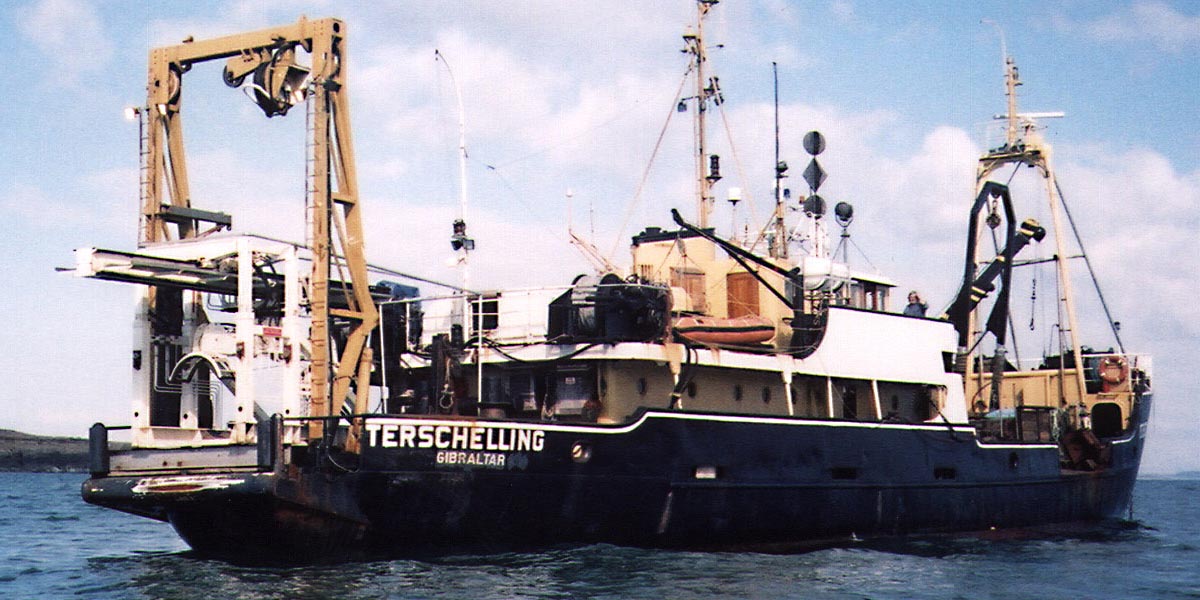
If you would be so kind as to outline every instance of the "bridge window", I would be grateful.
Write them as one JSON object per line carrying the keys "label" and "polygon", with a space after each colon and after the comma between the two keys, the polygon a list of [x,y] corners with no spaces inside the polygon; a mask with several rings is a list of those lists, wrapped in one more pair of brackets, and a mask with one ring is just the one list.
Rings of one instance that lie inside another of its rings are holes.
{"label": "bridge window", "polygon": [[499,325],[499,293],[470,297],[471,315],[471,327],[473,331],[477,329],[484,331],[491,331],[497,329]]}
{"label": "bridge window", "polygon": [[891,286],[869,281],[855,280],[850,285],[850,295],[848,302],[851,307],[856,308],[882,312],[887,310],[888,304],[888,293]]}

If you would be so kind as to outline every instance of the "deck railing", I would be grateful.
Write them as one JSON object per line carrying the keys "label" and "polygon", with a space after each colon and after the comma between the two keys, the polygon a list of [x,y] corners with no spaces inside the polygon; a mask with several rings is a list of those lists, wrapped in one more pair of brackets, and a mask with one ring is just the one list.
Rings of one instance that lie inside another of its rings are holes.
{"label": "deck railing", "polygon": [[417,322],[413,317],[420,315],[420,345],[428,345],[434,336],[440,334],[453,335],[457,327],[461,328],[461,335],[468,340],[476,337],[477,333],[482,332],[484,337],[497,342],[534,342],[544,340],[547,334],[549,305],[551,301],[571,288],[568,287],[543,287],[483,292],[476,294],[458,294],[397,300],[386,303],[405,307],[406,339],[412,339]]}

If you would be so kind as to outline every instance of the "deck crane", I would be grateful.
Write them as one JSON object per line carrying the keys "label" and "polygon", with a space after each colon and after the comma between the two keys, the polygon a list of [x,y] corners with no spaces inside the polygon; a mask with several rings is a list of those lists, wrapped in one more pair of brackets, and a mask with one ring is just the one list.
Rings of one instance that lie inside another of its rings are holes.
{"label": "deck crane", "polygon": [[[372,354],[365,341],[379,319],[370,294],[351,133],[348,95],[346,84],[346,24],[336,19],[301,20],[293,24],[203,41],[186,40],[181,44],[153,49],[150,54],[146,106],[138,111],[145,118],[140,246],[199,237],[199,223],[211,223],[215,230],[231,226],[227,215],[192,208],[183,141],[182,96],[184,75],[196,64],[225,59],[223,79],[231,87],[245,86],[267,117],[283,116],[297,103],[310,102],[310,164],[307,183],[308,233],[313,258],[311,275],[306,290],[311,318],[309,349],[311,355],[309,417],[335,416],[356,377],[358,390],[367,390]],[[348,273],[348,285],[338,286],[345,299],[330,307],[330,271],[333,264]],[[331,316],[350,322],[348,337],[336,350],[330,343]],[[153,322],[159,300],[157,289],[152,287],[146,308],[146,317]],[[321,436],[325,422],[316,418],[309,423],[309,439]],[[297,61],[301,49],[312,57],[310,66]],[[366,410],[365,398],[355,398],[356,412]]]}

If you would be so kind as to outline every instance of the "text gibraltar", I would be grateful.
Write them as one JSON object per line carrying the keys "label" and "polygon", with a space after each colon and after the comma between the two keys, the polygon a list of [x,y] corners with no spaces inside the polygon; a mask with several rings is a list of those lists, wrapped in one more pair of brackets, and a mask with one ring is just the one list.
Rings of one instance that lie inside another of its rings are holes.
{"label": "text gibraltar", "polygon": [[416,425],[368,421],[363,428],[367,433],[369,446],[385,448],[435,448],[445,450],[520,452],[542,452],[545,441],[545,432],[541,430],[503,427],[485,427],[450,425]]}

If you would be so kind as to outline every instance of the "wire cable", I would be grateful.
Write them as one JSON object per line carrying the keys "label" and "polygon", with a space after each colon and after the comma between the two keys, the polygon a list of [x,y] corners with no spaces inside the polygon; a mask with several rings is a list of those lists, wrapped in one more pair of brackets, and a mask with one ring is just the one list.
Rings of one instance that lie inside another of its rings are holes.
{"label": "wire cable", "polygon": [[627,205],[621,226],[618,230],[613,246],[606,258],[611,262],[616,254],[634,210],[639,202],[652,167],[663,140],[672,117],[680,101],[683,88],[693,69],[689,66],[681,80],[666,120],[661,129],[648,162],[633,197]]}
{"label": "wire cable", "polygon": [[1084,248],[1082,240],[1058,182],[1055,176],[1054,183],[1058,196],[1078,245],[1101,304],[1120,351],[1124,355],[1125,350],[1119,334],[1119,330],[1115,323],[1103,294],[1087,253]]}

